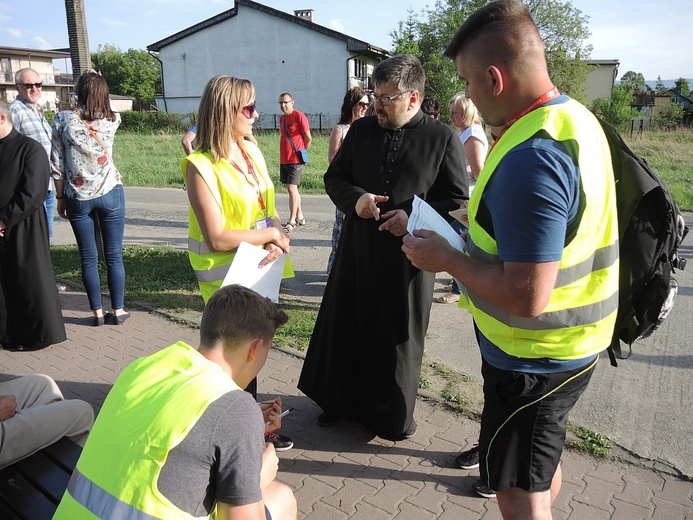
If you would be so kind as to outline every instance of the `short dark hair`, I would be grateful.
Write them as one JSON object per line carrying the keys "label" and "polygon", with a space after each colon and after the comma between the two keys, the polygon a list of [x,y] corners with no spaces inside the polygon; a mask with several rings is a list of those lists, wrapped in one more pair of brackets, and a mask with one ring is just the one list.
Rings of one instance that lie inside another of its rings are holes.
{"label": "short dark hair", "polygon": [[374,70],[372,77],[372,81],[376,87],[380,84],[389,84],[394,86],[403,92],[407,90],[417,90],[422,99],[424,95],[425,79],[426,79],[425,72],[418,58],[412,55],[400,54],[387,59],[379,63]]}
{"label": "short dark hair", "polygon": [[440,116],[440,104],[438,100],[431,98],[425,98],[422,103],[421,110],[427,115],[432,117],[436,119]]}
{"label": "short dark hair", "polygon": [[341,108],[340,118],[338,122],[340,124],[349,124],[353,116],[353,109],[367,93],[362,88],[355,86],[348,90],[345,94]]}
{"label": "short dark hair", "polygon": [[200,330],[200,349],[212,349],[220,342],[228,349],[236,349],[246,342],[257,338],[261,338],[266,341],[271,341],[278,327],[285,324],[288,320],[288,316],[276,304],[252,290],[239,285],[231,285],[220,288],[209,300],[203,312]]}
{"label": "short dark hair", "polygon": [[443,55],[454,60],[457,56],[468,44],[491,31],[500,35],[517,34],[527,30],[532,25],[538,36],[538,31],[530,13],[526,6],[518,0],[495,0],[480,8],[470,15],[460,27],[444,50]]}

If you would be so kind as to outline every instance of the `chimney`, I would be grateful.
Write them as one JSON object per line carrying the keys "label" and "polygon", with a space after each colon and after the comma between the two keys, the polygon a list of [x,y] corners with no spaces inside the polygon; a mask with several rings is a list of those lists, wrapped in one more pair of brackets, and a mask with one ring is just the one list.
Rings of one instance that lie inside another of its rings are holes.
{"label": "chimney", "polygon": [[294,10],[294,14],[296,17],[301,18],[308,21],[313,22],[313,16],[314,10],[312,9],[303,9],[299,10]]}

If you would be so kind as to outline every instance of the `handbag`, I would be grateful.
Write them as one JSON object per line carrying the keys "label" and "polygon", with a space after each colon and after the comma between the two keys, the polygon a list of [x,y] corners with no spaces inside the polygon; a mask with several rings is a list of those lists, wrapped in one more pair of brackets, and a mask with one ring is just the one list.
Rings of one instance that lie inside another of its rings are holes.
{"label": "handbag", "polygon": [[302,149],[298,150],[297,149],[286,128],[286,119],[282,119],[284,132],[292,148],[298,159],[301,164],[306,164],[309,162],[309,158],[308,153],[306,149]]}

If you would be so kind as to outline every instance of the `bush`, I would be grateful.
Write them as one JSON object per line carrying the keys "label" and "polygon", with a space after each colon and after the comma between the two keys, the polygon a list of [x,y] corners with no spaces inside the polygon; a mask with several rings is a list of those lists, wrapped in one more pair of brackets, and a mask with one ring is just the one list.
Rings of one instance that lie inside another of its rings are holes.
{"label": "bush", "polygon": [[628,122],[637,115],[636,109],[630,107],[632,96],[630,92],[627,88],[618,85],[613,88],[611,94],[611,98],[599,98],[594,100],[590,108],[592,112],[613,125],[621,131],[624,131]]}
{"label": "bush", "polygon": [[657,115],[653,119],[653,125],[656,129],[663,130],[674,130],[683,122],[684,116],[684,109],[683,105],[671,102],[661,108]]}
{"label": "bush", "polygon": [[168,133],[183,134],[191,127],[196,118],[194,113],[184,114],[179,114],[162,112],[128,111],[120,112],[122,120],[121,129],[131,132],[140,133],[159,133],[163,132]]}

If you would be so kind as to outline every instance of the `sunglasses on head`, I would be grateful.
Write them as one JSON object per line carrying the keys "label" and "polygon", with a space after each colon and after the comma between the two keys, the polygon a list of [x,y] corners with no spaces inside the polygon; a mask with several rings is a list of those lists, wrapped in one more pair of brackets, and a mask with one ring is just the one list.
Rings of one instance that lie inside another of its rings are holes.
{"label": "sunglasses on head", "polygon": [[242,108],[242,112],[245,117],[249,119],[252,119],[254,114],[256,111],[256,103],[253,103],[249,105]]}
{"label": "sunglasses on head", "polygon": [[43,88],[42,87],[42,83],[40,82],[38,83],[23,83],[17,84],[27,88],[25,89],[30,89],[33,87],[37,89]]}

